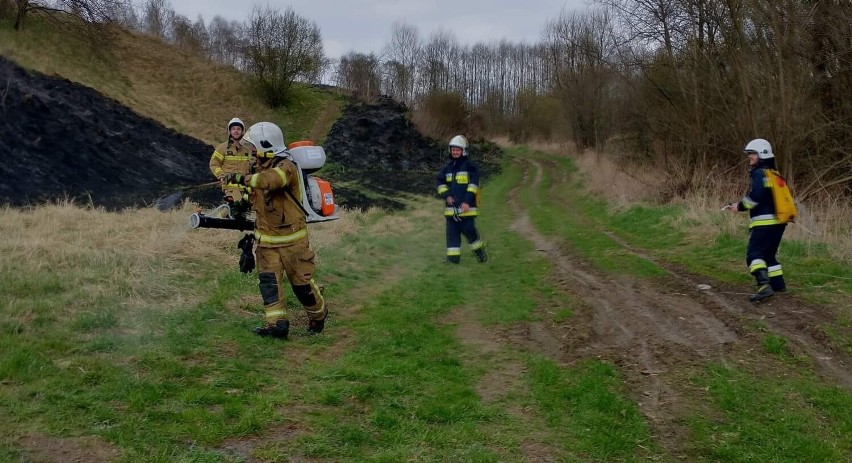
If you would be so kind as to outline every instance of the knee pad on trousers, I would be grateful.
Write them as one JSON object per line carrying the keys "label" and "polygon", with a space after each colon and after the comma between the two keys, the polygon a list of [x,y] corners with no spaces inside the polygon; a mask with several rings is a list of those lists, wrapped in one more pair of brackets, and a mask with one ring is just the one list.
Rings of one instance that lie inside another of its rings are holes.
{"label": "knee pad on trousers", "polygon": [[259,274],[259,288],[264,304],[268,306],[279,301],[279,291],[275,273],[264,272]]}
{"label": "knee pad on trousers", "polygon": [[315,306],[318,302],[316,297],[313,292],[312,288],[310,284],[304,285],[293,286],[293,290],[297,298],[302,305],[306,307],[311,307]]}

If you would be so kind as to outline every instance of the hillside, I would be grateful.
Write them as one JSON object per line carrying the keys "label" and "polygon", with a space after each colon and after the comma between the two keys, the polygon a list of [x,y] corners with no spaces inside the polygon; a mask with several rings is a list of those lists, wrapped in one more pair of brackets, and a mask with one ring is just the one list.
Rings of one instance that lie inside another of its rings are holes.
{"label": "hillside", "polygon": [[158,39],[118,30],[110,48],[94,50],[80,38],[64,35],[49,25],[32,20],[23,31],[15,32],[10,21],[0,21],[0,54],[26,68],[50,75],[56,75],[92,88],[143,115],[157,121],[169,128],[211,144],[221,142],[226,133],[223,125],[235,115],[249,122],[271,120],[281,125],[289,139],[313,138],[322,140],[338,111],[340,100],[331,93],[304,86],[295,86],[292,104],[285,109],[271,110],[248,87],[243,76],[234,69],[222,67],[167,44]]}
{"label": "hillside", "polygon": [[[151,38],[118,31],[114,46],[103,53],[80,53],[89,45],[73,37],[61,37],[56,31],[36,23],[18,35],[5,23],[0,28],[0,78],[6,82],[6,106],[2,117],[12,134],[1,142],[5,151],[24,161],[0,168],[5,178],[30,178],[24,187],[13,182],[0,182],[0,201],[17,206],[65,197],[110,207],[144,205],[179,188],[208,182],[211,178],[206,165],[213,145],[223,140],[225,122],[236,114],[249,123],[268,119],[281,125],[288,141],[308,138],[325,144],[330,165],[319,174],[334,181],[339,205],[364,208],[376,205],[397,210],[404,205],[393,197],[401,193],[430,194],[433,183],[432,177],[446,158],[445,145],[420,134],[407,117],[407,107],[384,98],[374,104],[344,104],[343,98],[326,90],[296,84],[289,107],[272,111],[245,89],[245,77],[233,69],[221,67]],[[485,175],[499,171],[500,151],[494,144],[482,141],[471,146],[472,153],[481,158]],[[192,198],[206,208],[219,200],[214,188],[192,191]],[[2,59],[4,52],[12,61]]]}
{"label": "hillside", "polygon": [[18,206],[66,197],[111,208],[144,204],[180,185],[198,184],[211,181],[207,166],[212,146],[169,129],[151,119],[142,116],[89,88],[66,80],[27,71],[0,56],[0,80],[7,83],[3,96],[3,110],[0,121],[7,132],[0,140],[0,151],[16,161],[0,164],[0,202]]}

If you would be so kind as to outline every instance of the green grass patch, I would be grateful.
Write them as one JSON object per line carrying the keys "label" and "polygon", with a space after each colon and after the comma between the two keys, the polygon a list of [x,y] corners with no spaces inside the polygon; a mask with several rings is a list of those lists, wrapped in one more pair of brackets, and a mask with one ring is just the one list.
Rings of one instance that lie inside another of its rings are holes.
{"label": "green grass patch", "polygon": [[852,406],[852,397],[842,389],[820,386],[815,381],[759,378],[737,369],[721,366],[714,366],[696,380],[696,386],[709,390],[709,399],[723,414],[718,417],[692,417],[691,424],[694,436],[690,444],[692,456],[701,461],[752,462],[828,462],[847,461],[852,447],[848,437],[852,431],[852,417],[848,412]]}
{"label": "green grass patch", "polygon": [[[540,159],[542,163],[555,163],[563,169],[550,169],[543,167],[540,171],[533,165],[529,167],[529,178],[520,193],[520,199],[537,230],[544,234],[560,238],[565,245],[574,248],[584,257],[603,269],[611,272],[643,277],[664,276],[665,272],[653,264],[634,255],[604,233],[596,225],[585,212],[595,207],[595,203],[582,195],[581,191],[572,183],[565,183],[561,177],[565,171],[572,172],[576,170],[570,163],[570,159],[562,158],[556,162],[537,152],[534,159]],[[532,188],[533,178],[538,178],[539,182],[536,188]],[[604,203],[598,203],[602,208]]]}
{"label": "green grass patch", "polygon": [[774,333],[769,333],[763,337],[761,343],[765,352],[781,357],[786,358],[790,356],[786,338]]}
{"label": "green grass patch", "polygon": [[531,369],[528,378],[532,392],[532,399],[551,427],[560,430],[563,444],[575,461],[642,461],[653,453],[648,450],[655,447],[643,417],[634,403],[625,398],[621,380],[611,365],[598,361],[589,361],[570,369],[562,369],[544,358],[531,359]]}
{"label": "green grass patch", "polygon": [[[315,123],[320,119],[320,115],[326,110],[327,101],[331,98],[342,100],[340,97],[315,88],[296,83],[291,88],[289,92],[289,104],[271,111],[272,120],[280,124],[288,142],[307,139],[311,139],[311,133]],[[323,139],[314,140],[317,144],[322,142],[331,125],[338,117],[339,112],[326,121],[327,126],[321,131]],[[338,106],[343,106],[342,101]]]}

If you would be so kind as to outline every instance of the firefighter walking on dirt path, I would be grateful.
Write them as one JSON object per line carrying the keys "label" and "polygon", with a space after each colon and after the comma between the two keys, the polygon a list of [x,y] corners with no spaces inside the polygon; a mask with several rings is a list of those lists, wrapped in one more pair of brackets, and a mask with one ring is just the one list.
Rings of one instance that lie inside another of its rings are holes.
{"label": "firefighter walking on dirt path", "polygon": [[309,318],[307,330],[309,334],[317,334],[323,331],[328,312],[322,295],[313,278],[315,271],[315,255],[310,246],[306,218],[297,200],[301,195],[301,180],[298,168],[289,157],[283,133],[277,125],[269,122],[261,122],[250,126],[245,138],[257,149],[256,173],[247,177],[239,173],[226,174],[226,181],[251,188],[250,201],[255,214],[256,261],[259,273],[259,288],[264,305],[266,325],[255,329],[255,334],[287,339],[290,325],[286,305],[284,278],[288,279],[295,295],[304,308]]}
{"label": "firefighter walking on dirt path", "polygon": [[754,139],[746,144],[744,151],[748,158],[750,169],[750,188],[747,194],[738,202],[727,205],[724,209],[733,212],[748,211],[750,218],[750,233],[746,256],[749,272],[756,279],[757,291],[750,298],[751,302],[758,302],[786,290],[782,267],[776,256],[786,225],[778,217],[769,176],[767,169],[776,170],[774,155],[770,143],[764,139]]}
{"label": "firefighter walking on dirt path", "polygon": [[467,138],[458,134],[449,141],[449,152],[451,159],[436,177],[437,194],[444,199],[445,204],[447,255],[447,261],[456,264],[460,263],[461,255],[461,236],[463,233],[480,263],[486,262],[487,256],[485,245],[476,227],[475,220],[478,215],[479,172],[476,163],[469,159],[467,150],[468,146]]}
{"label": "firefighter walking on dirt path", "polygon": [[[209,161],[209,167],[214,176],[221,181],[225,200],[235,217],[240,217],[247,213],[249,208],[249,203],[245,193],[244,187],[225,181],[227,174],[238,173],[245,176],[251,173],[252,146],[241,143],[245,132],[245,126],[242,120],[235,117],[228,122],[228,140],[216,147]],[[223,209],[223,218],[227,217],[228,211]]]}

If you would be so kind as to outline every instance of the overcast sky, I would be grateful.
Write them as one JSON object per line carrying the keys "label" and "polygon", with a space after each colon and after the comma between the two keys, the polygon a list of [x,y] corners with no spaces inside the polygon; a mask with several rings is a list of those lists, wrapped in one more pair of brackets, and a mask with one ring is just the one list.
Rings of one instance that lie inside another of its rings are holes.
{"label": "overcast sky", "polygon": [[326,55],[335,59],[351,51],[379,54],[391,36],[392,26],[396,20],[416,27],[422,40],[427,40],[430,34],[440,29],[453,32],[462,44],[472,45],[478,42],[488,43],[505,39],[514,42],[534,43],[538,41],[547,22],[558,17],[562,10],[571,11],[587,8],[587,0],[319,0],[261,1],[247,2],[231,0],[171,0],[174,10],[194,21],[199,14],[208,22],[217,15],[229,20],[244,21],[249,17],[252,4],[269,5],[283,11],[289,6],[300,16],[315,22],[321,30]]}

